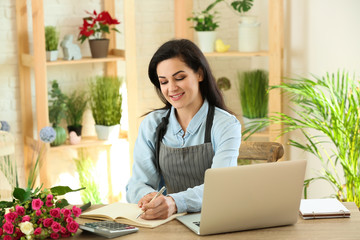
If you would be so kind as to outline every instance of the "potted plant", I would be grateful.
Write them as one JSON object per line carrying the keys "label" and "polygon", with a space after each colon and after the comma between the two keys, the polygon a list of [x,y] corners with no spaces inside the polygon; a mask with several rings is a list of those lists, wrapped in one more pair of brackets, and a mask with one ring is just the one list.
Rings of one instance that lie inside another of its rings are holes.
{"label": "potted plant", "polygon": [[56,61],[58,56],[58,51],[59,33],[55,26],[46,26],[45,29],[45,39],[46,55],[47,61]]}
{"label": "potted plant", "polygon": [[122,96],[119,91],[122,84],[122,79],[118,77],[102,76],[98,76],[89,83],[90,93],[90,105],[95,122],[95,128],[99,139],[104,140],[113,139],[117,139],[119,135],[120,128]]}
{"label": "potted plant", "polygon": [[[332,74],[328,73],[322,77],[291,79],[286,83],[271,87],[271,89],[281,89],[284,93],[289,95],[289,101],[292,112],[288,114],[282,113],[275,113],[265,121],[259,121],[252,126],[247,128],[243,134],[250,133],[250,135],[257,131],[258,125],[281,124],[284,128],[278,133],[281,135],[291,132],[296,131],[305,136],[306,142],[299,141],[290,137],[289,144],[294,147],[301,149],[315,156],[321,163],[322,168],[318,173],[319,176],[305,180],[304,196],[307,197],[307,193],[306,189],[311,182],[321,179],[326,181],[334,188],[334,194],[339,200],[344,201],[355,202],[360,208],[360,136],[359,132],[360,120],[359,101],[360,103],[360,86],[355,77],[351,77],[345,71]],[[332,147],[329,153],[325,146],[330,144]]]}
{"label": "potted plant", "polygon": [[49,120],[53,127],[56,133],[56,137],[54,141],[49,144],[52,146],[58,146],[62,144],[66,141],[66,137],[67,138],[65,129],[59,125],[62,119],[66,116],[65,114],[67,109],[66,102],[67,97],[62,92],[57,81],[55,80],[53,81],[52,82],[52,87],[50,93],[49,91],[50,98],[49,103]]}
{"label": "potted plant", "polygon": [[[241,103],[242,109],[243,119],[246,127],[250,122],[256,120],[267,117],[268,111],[268,102],[269,98],[268,94],[269,82],[268,73],[264,70],[257,70],[247,71],[238,73],[239,97]],[[260,129],[264,131],[264,128]]]}
{"label": "potted plant", "polygon": [[214,21],[217,13],[216,11],[211,13],[210,14],[210,10],[212,10],[214,6],[224,0],[216,0],[216,1],[212,3],[204,10],[198,13],[194,12],[192,17],[188,17],[186,21],[193,21],[195,25],[193,27],[197,33],[199,45],[199,48],[204,52],[213,52],[214,50],[214,46],[215,42],[216,34],[215,30],[219,27],[218,22]]}
{"label": "potted plant", "polygon": [[231,6],[236,12],[240,14],[240,19],[238,31],[238,50],[245,52],[255,52],[260,50],[260,24],[257,20],[257,16],[249,16],[244,14],[252,8],[253,4],[253,0],[237,0],[231,2]]}
{"label": "potted plant", "polygon": [[[111,17],[107,11],[104,11],[98,14],[94,9],[93,13],[86,12],[91,16],[83,18],[83,24],[80,28],[80,32],[78,38],[79,41],[81,41],[81,45],[86,39],[89,39],[89,43],[92,57],[95,58],[100,58],[107,57],[109,43],[109,39],[105,38],[105,34],[110,34],[110,26],[120,24],[120,22],[116,19]],[[114,26],[111,30],[119,32]]]}
{"label": "potted plant", "polygon": [[75,132],[78,137],[82,136],[81,135],[82,129],[82,120],[84,111],[86,110],[87,104],[88,99],[86,95],[86,92],[82,90],[78,90],[78,91],[75,90],[67,97],[66,102],[67,109],[66,112],[66,121],[68,125],[69,126],[67,126],[69,134],[73,131]]}

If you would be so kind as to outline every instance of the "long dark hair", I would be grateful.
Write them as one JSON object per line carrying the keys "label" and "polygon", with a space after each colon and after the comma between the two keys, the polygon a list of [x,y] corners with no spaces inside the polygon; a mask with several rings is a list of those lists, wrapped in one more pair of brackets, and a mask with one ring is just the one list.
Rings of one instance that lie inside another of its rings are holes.
{"label": "long dark hair", "polygon": [[148,75],[151,81],[155,87],[157,94],[161,100],[165,105],[162,109],[170,109],[171,105],[165,98],[161,92],[160,85],[157,73],[157,65],[161,62],[168,59],[173,58],[179,58],[189,67],[196,73],[201,70],[203,74],[203,81],[201,81],[199,86],[202,97],[208,101],[210,105],[213,105],[226,111],[230,112],[225,105],[223,97],[217,85],[208,63],[205,57],[199,48],[192,41],[185,39],[174,39],[176,40],[171,40],[165,43],[156,51],[154,55],[150,61],[148,69]]}

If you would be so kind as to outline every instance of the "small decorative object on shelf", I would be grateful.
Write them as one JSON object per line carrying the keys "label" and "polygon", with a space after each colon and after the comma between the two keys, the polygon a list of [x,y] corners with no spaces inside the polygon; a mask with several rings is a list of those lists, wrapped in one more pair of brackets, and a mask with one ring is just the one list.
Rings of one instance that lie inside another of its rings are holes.
{"label": "small decorative object on shelf", "polygon": [[104,140],[116,139],[119,137],[121,114],[122,96],[120,92],[120,88],[122,84],[122,79],[118,77],[101,76],[97,76],[90,84],[90,104],[92,112],[95,122],[95,128],[99,139]]}
{"label": "small decorative object on shelf", "polygon": [[215,29],[219,27],[218,22],[215,21],[215,17],[217,13],[216,11],[212,13],[210,13],[210,11],[215,5],[224,0],[216,0],[216,1],[212,3],[204,10],[199,13],[193,13],[193,17],[188,17],[187,19],[188,21],[192,21],[196,24],[193,27],[197,33],[198,38],[199,48],[204,52],[214,52],[214,48],[216,35]]}
{"label": "small decorative object on shelf", "polygon": [[66,186],[57,186],[50,189],[43,189],[42,191],[40,186],[34,190],[28,188],[24,189],[16,187],[13,192],[13,200],[8,202],[4,201],[0,201],[0,238],[5,240],[18,239],[25,239],[29,240],[36,239],[43,239],[48,238],[57,239],[62,237],[66,238],[72,236],[77,232],[79,225],[75,220],[81,213],[81,209],[75,206],[71,208],[64,208],[69,205],[66,199],[58,199],[58,197],[70,192],[74,192],[84,189],[84,188],[73,190]]}
{"label": "small decorative object on shelf", "polygon": [[47,61],[56,61],[58,56],[58,51],[59,33],[55,26],[46,26],[45,29],[45,39],[46,53]]}
{"label": "small decorative object on shelf", "polygon": [[228,45],[224,44],[224,43],[221,39],[217,39],[215,43],[215,48],[216,52],[222,53],[223,52],[227,52],[229,50],[230,46],[231,45]]}
{"label": "small decorative object on shelf", "polygon": [[[239,95],[240,100],[242,109],[243,120],[245,125],[245,128],[254,121],[258,121],[260,119],[266,118],[268,113],[268,106],[269,96],[268,92],[269,86],[269,82],[268,73],[264,70],[254,70],[238,73]],[[265,130],[265,126],[264,128],[257,131]]]}
{"label": "small decorative object on shelf", "polygon": [[82,58],[81,52],[79,46],[73,43],[73,35],[69,34],[67,35],[65,35],[64,38],[60,44],[63,50],[63,59],[66,60],[78,60]]}
{"label": "small decorative object on shelf", "polygon": [[[98,14],[94,9],[93,13],[86,12],[91,16],[83,18],[83,25],[80,29],[80,34],[79,32],[78,40],[82,43],[87,39],[89,39],[89,43],[91,52],[93,58],[100,58],[107,57],[109,43],[109,39],[105,38],[105,33],[109,34],[110,32],[109,26],[119,24],[121,23],[116,19],[111,17],[107,11],[104,11]],[[115,31],[120,32],[116,28],[112,28],[110,29]]]}
{"label": "small decorative object on shelf", "polygon": [[10,125],[5,121],[0,121],[0,129],[1,131],[5,131],[10,132]]}
{"label": "small decorative object on shelf", "polygon": [[218,77],[217,83],[216,81],[218,87],[219,87],[220,90],[225,91],[230,89],[231,88],[231,84],[230,80],[226,77],[220,77],[219,79]]}

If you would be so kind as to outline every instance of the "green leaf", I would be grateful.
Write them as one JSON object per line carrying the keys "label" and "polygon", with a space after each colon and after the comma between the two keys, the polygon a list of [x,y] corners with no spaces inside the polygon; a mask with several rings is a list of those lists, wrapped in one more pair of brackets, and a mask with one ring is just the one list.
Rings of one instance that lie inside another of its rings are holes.
{"label": "green leaf", "polygon": [[0,209],[8,208],[13,206],[14,204],[14,202],[2,201],[0,203]]}
{"label": "green leaf", "polygon": [[31,190],[29,189],[25,189],[27,190],[20,188],[15,188],[13,192],[13,196],[14,198],[19,200],[20,202],[24,202],[28,200],[30,200],[31,192]]}
{"label": "green leaf", "polygon": [[59,196],[63,195],[70,192],[75,192],[85,189],[85,187],[74,190],[73,191],[70,187],[66,186],[57,186],[50,189],[50,190],[52,194]]}
{"label": "green leaf", "polygon": [[55,204],[56,207],[63,208],[69,205],[68,201],[65,199],[59,199]]}

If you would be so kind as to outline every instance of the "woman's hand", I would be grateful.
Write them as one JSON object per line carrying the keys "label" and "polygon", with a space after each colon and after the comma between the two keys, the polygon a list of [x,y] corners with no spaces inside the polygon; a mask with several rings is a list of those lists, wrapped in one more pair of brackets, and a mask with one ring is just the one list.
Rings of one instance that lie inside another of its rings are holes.
{"label": "woman's hand", "polygon": [[140,217],[147,220],[154,219],[165,219],[177,212],[177,208],[175,202],[172,197],[168,196],[161,195],[159,196],[150,203],[151,199],[158,193],[154,192],[146,195],[138,202],[138,205],[144,212]]}

